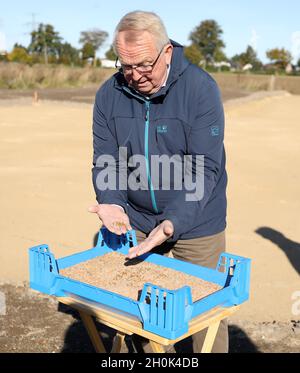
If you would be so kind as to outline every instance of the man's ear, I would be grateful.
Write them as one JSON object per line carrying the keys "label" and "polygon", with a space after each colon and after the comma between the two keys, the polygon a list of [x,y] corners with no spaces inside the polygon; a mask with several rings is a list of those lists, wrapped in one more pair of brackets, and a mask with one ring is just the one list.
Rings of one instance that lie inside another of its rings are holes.
{"label": "man's ear", "polygon": [[166,61],[167,64],[170,65],[173,51],[173,46],[170,44],[169,43],[165,51]]}

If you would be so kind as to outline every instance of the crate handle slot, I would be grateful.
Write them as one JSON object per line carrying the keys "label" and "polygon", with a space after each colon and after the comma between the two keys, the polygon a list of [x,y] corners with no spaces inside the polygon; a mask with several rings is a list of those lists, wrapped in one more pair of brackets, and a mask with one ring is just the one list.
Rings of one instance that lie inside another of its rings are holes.
{"label": "crate handle slot", "polygon": [[49,249],[48,245],[40,245],[33,247],[29,250],[30,270],[30,286],[37,290],[49,293],[52,285],[55,280],[55,278],[58,274],[58,270],[57,263],[53,255]]}
{"label": "crate handle slot", "polygon": [[174,290],[169,290],[150,283],[145,283],[141,295],[138,305],[141,315],[143,321],[144,329],[159,334],[162,332],[170,338],[175,338],[188,330],[188,322],[191,318],[193,306],[192,300],[191,289],[187,286]]}
{"label": "crate handle slot", "polygon": [[137,239],[136,241],[135,231],[132,230],[127,232],[126,234],[118,235],[111,232],[105,227],[102,227],[99,232],[96,247],[102,248],[104,247],[113,250],[128,249],[132,247],[137,245]]}
{"label": "crate handle slot", "polygon": [[247,258],[242,257],[226,253],[222,253],[217,266],[217,270],[223,273],[226,278],[225,282],[224,287],[230,286],[232,290],[232,299],[234,304],[239,304],[243,302],[249,298],[250,276],[250,264],[251,260]]}

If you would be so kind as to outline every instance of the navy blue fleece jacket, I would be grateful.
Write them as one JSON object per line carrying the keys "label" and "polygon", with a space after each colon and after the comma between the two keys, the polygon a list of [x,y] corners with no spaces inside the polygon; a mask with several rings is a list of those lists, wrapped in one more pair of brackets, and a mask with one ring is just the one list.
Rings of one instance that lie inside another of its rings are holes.
{"label": "navy blue fleece jacket", "polygon": [[[225,169],[224,132],[224,114],[219,90],[215,81],[208,73],[188,62],[184,56],[183,47],[172,41],[174,47],[169,75],[166,85],[156,93],[147,98],[139,94],[128,86],[122,73],[118,72],[102,85],[96,95],[93,118],[93,134],[94,152],[92,173],[97,202],[122,205],[129,217],[131,224],[134,228],[147,233],[165,219],[171,220],[174,226],[174,234],[170,241],[207,236],[222,232],[226,226],[226,193],[227,177]],[[184,184],[185,172],[182,167],[182,180],[174,180],[179,175],[173,170],[170,174],[170,187],[168,191],[162,188],[163,178],[167,177],[161,170],[154,172],[153,156],[166,155],[170,157],[176,154],[182,161],[187,154],[193,156],[192,176],[204,179],[204,190],[200,200],[187,201],[187,194],[194,192],[186,189]],[[126,170],[123,162],[119,162],[119,147],[126,148],[126,160],[137,153],[144,156],[146,174],[137,172],[137,165],[129,164]],[[138,190],[122,190],[117,175],[125,171],[127,177],[135,175],[143,187]],[[100,185],[104,169],[111,176],[117,178],[115,187],[104,190]],[[108,155],[115,160],[117,171],[110,165],[97,162],[100,156]],[[195,155],[204,155],[204,168],[196,167]],[[177,181],[182,181],[182,190],[174,187]]]}

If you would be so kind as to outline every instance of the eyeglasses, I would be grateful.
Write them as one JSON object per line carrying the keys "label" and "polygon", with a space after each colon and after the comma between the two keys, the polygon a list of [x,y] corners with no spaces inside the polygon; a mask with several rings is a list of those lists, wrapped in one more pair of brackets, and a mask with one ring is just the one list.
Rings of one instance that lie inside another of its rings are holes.
{"label": "eyeglasses", "polygon": [[121,68],[124,73],[127,73],[133,70],[134,69],[141,74],[148,74],[152,73],[153,70],[161,55],[163,51],[164,47],[163,47],[159,53],[157,57],[153,63],[149,64],[129,65],[121,64],[118,58],[118,56],[115,62],[115,67],[117,68]]}

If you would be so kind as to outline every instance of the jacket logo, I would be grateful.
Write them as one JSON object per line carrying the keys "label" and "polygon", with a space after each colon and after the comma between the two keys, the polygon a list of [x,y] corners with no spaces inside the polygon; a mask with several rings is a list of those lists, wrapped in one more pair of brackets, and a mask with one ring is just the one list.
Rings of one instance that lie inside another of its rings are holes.
{"label": "jacket logo", "polygon": [[157,126],[157,133],[167,133],[168,128],[167,125],[161,125]]}
{"label": "jacket logo", "polygon": [[219,126],[212,126],[211,129],[211,135],[214,136],[219,136],[219,131],[220,133],[219,128]]}

